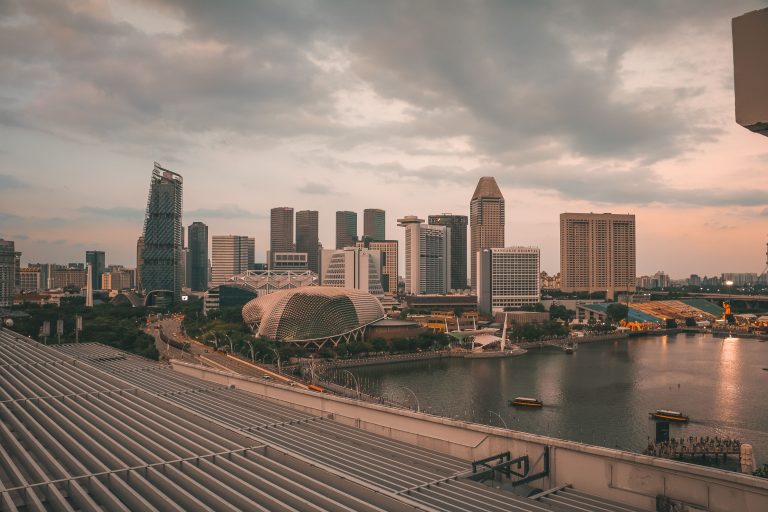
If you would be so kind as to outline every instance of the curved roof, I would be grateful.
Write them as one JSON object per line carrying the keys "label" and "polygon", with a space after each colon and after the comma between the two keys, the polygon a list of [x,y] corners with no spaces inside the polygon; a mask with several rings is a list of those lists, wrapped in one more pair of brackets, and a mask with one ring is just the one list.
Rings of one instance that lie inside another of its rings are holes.
{"label": "curved roof", "polygon": [[271,340],[300,341],[328,338],[358,329],[385,316],[380,302],[371,294],[358,290],[345,288],[318,286],[284,290],[262,296],[247,303],[243,308],[242,313],[244,321],[253,328],[257,335]]}

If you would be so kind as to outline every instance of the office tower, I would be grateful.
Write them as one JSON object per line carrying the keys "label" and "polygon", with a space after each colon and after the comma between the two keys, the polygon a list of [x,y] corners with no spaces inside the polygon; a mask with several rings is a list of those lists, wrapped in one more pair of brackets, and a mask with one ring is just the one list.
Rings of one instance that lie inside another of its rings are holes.
{"label": "office tower", "polygon": [[104,272],[106,267],[105,260],[105,251],[90,250],[92,251],[86,251],[86,264],[90,264],[92,268],[92,274],[91,276],[93,289],[101,289],[101,277]]}
{"label": "office tower", "polygon": [[208,225],[198,221],[188,225],[188,258],[187,262],[189,277],[188,287],[193,291],[205,291],[208,287],[208,244],[209,240],[208,231]]}
{"label": "office tower", "polygon": [[508,307],[518,307],[526,305],[539,303],[541,299],[540,286],[540,252],[538,247],[518,247],[482,249],[477,255],[477,265],[478,277],[477,284],[478,310],[480,314],[490,315],[494,312],[501,311]]}
{"label": "office tower", "polygon": [[562,292],[606,292],[608,298],[613,298],[615,291],[634,292],[636,288],[635,219],[634,215],[628,215],[581,213],[562,213],[560,217],[560,267]]}
{"label": "office tower", "polygon": [[363,247],[379,251],[381,255],[380,279],[385,294],[395,296],[398,291],[398,256],[399,244],[397,240],[390,240],[372,241],[366,237],[363,241],[357,241],[357,247]]}
{"label": "office tower", "polygon": [[280,252],[294,252],[295,248],[293,231],[294,227],[293,222],[294,210],[290,207],[277,207],[271,209],[270,216],[270,256],[268,256],[268,264],[271,269],[273,266],[273,254]]}
{"label": "office tower", "polygon": [[478,182],[470,203],[470,217],[471,239],[470,261],[471,271],[470,277],[472,290],[476,290],[476,255],[479,250],[487,248],[499,248],[504,247],[505,203],[502,193],[493,177],[482,177]]}
{"label": "office tower", "polygon": [[346,247],[355,246],[357,239],[357,215],[355,212],[347,211],[336,211],[336,249],[342,249]]}
{"label": "office tower", "polygon": [[109,271],[105,271],[102,275],[101,289],[106,290],[117,290],[117,291],[131,288],[131,284],[132,278],[131,273],[125,270],[113,270]]}
{"label": "office tower", "polygon": [[357,247],[348,247],[338,250],[323,250],[321,260],[321,286],[326,286],[358,289],[379,297],[384,297],[384,291],[380,279],[381,255],[380,251]]}
{"label": "office tower", "polygon": [[320,273],[320,252],[318,212],[310,210],[303,210],[296,213],[296,253],[307,253],[307,265],[309,270],[318,274]]}
{"label": "office tower", "polygon": [[423,220],[412,215],[398,220],[398,225],[405,228],[405,293],[410,295],[431,294],[444,294],[449,291],[450,279],[450,228],[446,226],[432,226],[424,224]]}
{"label": "office tower", "polygon": [[385,211],[381,209],[364,209],[364,219],[363,236],[373,240],[380,241],[386,239],[385,232]]}
{"label": "office tower", "polygon": [[454,290],[463,290],[467,288],[467,235],[468,217],[463,215],[454,215],[449,213],[445,213],[440,215],[430,215],[427,222],[431,225],[439,225],[451,227],[450,247],[451,249],[451,273],[450,288]]}
{"label": "office tower", "polygon": [[11,307],[13,303],[15,284],[16,280],[15,276],[16,270],[15,245],[13,241],[0,239],[0,307]]}
{"label": "office tower", "polygon": [[144,241],[144,237],[140,236],[137,240],[136,251],[136,281],[135,285],[137,290],[142,290],[141,274],[143,263]]}
{"label": "office tower", "polygon": [[214,235],[212,238],[212,269],[211,284],[214,286],[224,283],[232,277],[247,271],[249,266],[249,258],[255,249],[255,239],[244,236],[232,235],[218,236]]}
{"label": "office tower", "polygon": [[143,234],[144,238],[143,261],[141,267],[141,279],[142,287],[148,294],[154,291],[164,291],[171,292],[173,300],[180,300],[183,275],[181,256],[182,250],[182,195],[183,179],[181,175],[166,169],[155,163],[152,173]]}

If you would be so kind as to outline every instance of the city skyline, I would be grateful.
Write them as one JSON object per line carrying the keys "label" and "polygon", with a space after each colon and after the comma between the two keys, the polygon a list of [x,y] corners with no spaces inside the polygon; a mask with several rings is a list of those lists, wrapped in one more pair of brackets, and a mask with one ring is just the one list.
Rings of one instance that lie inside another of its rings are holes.
{"label": "city skyline", "polygon": [[[240,28],[227,32],[207,9],[121,2],[63,5],[11,4],[4,75],[3,115],[0,119],[0,237],[15,241],[26,261],[81,261],[85,249],[105,250],[110,264],[134,265],[134,243],[140,232],[147,162],[157,160],[186,177],[184,225],[202,220],[214,234],[243,233],[256,238],[258,259],[263,259],[269,234],[269,207],[283,204],[319,212],[320,239],[328,248],[334,246],[334,212],[340,209],[360,212],[373,204],[386,210],[390,220],[413,213],[422,217],[446,211],[467,215],[466,193],[482,174],[495,176],[507,201],[506,243],[541,246],[541,268],[553,274],[559,266],[558,214],[569,211],[636,214],[638,276],[662,269],[674,277],[725,272],[760,272],[764,266],[768,179],[762,171],[768,158],[765,140],[734,123],[730,18],[761,6],[757,1],[664,5],[589,7],[585,6],[493,7],[489,5],[441,11],[441,21],[452,30],[438,32],[426,21],[427,9],[416,6],[402,13],[385,4],[343,13],[328,5],[339,21],[331,27],[318,12],[299,13],[286,3],[264,18],[264,36]],[[397,30],[382,31],[375,19],[387,19],[396,28],[409,20],[425,29],[426,45],[405,41],[422,67],[395,58]],[[279,84],[267,77],[226,70],[256,68],[249,59],[270,63],[282,49],[287,53]],[[166,69],[180,77],[163,93],[136,80]],[[193,60],[223,81],[217,94],[190,67]],[[442,32],[460,34],[465,42],[460,58],[445,64],[444,53],[458,51]],[[120,185],[118,194],[92,185],[96,175]],[[254,11],[228,12],[229,19],[256,20]],[[562,21],[562,34],[541,29],[551,21]],[[253,200],[253,191],[266,192],[271,206]],[[284,36],[285,48],[274,48],[271,35]],[[391,220],[386,229],[404,241]],[[484,54],[496,67],[483,70]],[[107,65],[115,58],[121,61],[120,69]],[[274,116],[275,123],[252,121]]]}

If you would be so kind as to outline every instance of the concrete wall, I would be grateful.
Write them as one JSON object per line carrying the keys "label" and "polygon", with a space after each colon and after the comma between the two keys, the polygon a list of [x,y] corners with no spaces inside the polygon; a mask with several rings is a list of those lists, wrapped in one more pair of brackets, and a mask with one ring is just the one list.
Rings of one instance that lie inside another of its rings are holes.
{"label": "concrete wall", "polygon": [[508,430],[403,410],[307,391],[213,370],[174,360],[173,368],[182,373],[213,382],[229,385],[283,402],[295,409],[317,414],[332,415],[335,420],[378,434],[471,461],[506,451],[514,456],[529,455],[534,473],[543,469],[542,455],[546,446],[550,448],[550,476],[530,484],[545,489],[568,483],[576,489],[649,510],[655,510],[656,497],[660,495],[682,502],[696,509],[714,512],[763,512],[768,510],[768,480],[701,466]]}

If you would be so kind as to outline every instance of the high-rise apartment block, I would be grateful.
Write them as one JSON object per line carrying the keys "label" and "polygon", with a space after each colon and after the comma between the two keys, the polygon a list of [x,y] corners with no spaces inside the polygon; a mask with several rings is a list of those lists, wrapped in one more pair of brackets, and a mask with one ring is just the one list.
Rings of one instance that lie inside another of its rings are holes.
{"label": "high-rise apartment block", "polygon": [[268,259],[269,268],[273,268],[273,255],[277,253],[286,253],[295,251],[294,240],[294,210],[290,207],[277,207],[270,210],[270,255]]}
{"label": "high-rise apartment block", "polygon": [[187,285],[193,291],[205,291],[208,287],[208,282],[209,278],[208,274],[209,244],[208,226],[201,222],[194,222],[188,226],[188,252],[187,263],[189,279]]}
{"label": "high-rise apartment block", "polygon": [[494,177],[482,177],[478,182],[470,203],[470,217],[471,239],[470,261],[471,271],[470,277],[472,290],[476,290],[476,270],[477,254],[479,250],[489,248],[499,248],[504,247],[505,211],[505,201]]}
{"label": "high-rise apartment block", "polygon": [[182,266],[182,247],[183,243],[182,208],[183,179],[181,175],[166,169],[155,163],[151,179],[143,233],[144,241],[141,268],[141,286],[148,294],[154,291],[170,291],[174,300],[180,299],[184,270]]}
{"label": "high-rise apartment block", "polygon": [[336,249],[341,249],[354,246],[357,240],[357,213],[350,211],[336,211]]}
{"label": "high-rise apartment block", "polygon": [[518,307],[537,303],[541,301],[540,284],[540,252],[538,247],[517,247],[483,249],[477,253],[477,259],[478,277],[477,281],[478,311],[484,315],[490,315],[494,312],[501,311],[508,307]]}
{"label": "high-rise apartment block", "polygon": [[396,240],[387,240],[375,241],[371,240],[366,237],[363,241],[357,241],[357,247],[363,247],[380,252],[381,256],[380,280],[385,294],[392,296],[396,295],[398,291],[398,260],[399,242]]}
{"label": "high-rise apartment block", "polygon": [[450,236],[450,228],[446,226],[433,226],[424,224],[424,220],[413,216],[407,216],[398,220],[398,225],[405,228],[405,293],[410,295],[433,294],[446,294],[450,288],[450,265],[451,259]]}
{"label": "high-rise apartment block", "polygon": [[309,270],[318,274],[320,273],[320,252],[321,248],[319,240],[319,216],[318,211],[310,210],[303,210],[296,212],[296,253],[307,253],[307,265]]}
{"label": "high-rise apartment block", "polygon": [[364,209],[363,237],[378,241],[386,239],[385,232],[385,211],[381,209]]}
{"label": "high-rise apartment block", "polygon": [[579,213],[562,213],[560,217],[560,259],[561,289],[565,292],[606,292],[608,298],[613,298],[616,291],[635,292],[636,286],[635,215]]}
{"label": "high-rise apartment block", "polygon": [[357,289],[364,291],[378,297],[384,297],[384,291],[380,279],[381,255],[380,251],[357,247],[349,247],[339,250],[323,250],[321,261],[322,272],[321,277],[321,285],[326,286]]}
{"label": "high-rise apartment block", "polygon": [[230,235],[219,236],[215,235],[212,238],[212,269],[211,284],[214,286],[224,283],[232,277],[247,271],[249,269],[250,255],[254,253],[255,249],[255,239],[246,236]]}
{"label": "high-rise apartment block", "polygon": [[0,239],[0,307],[11,307],[13,303],[15,284],[16,280],[15,243],[11,241]]}
{"label": "high-rise apartment block", "polygon": [[92,269],[92,274],[91,276],[93,289],[101,289],[102,274],[104,273],[106,266],[105,251],[92,250],[90,251],[86,251],[86,264],[90,264]]}
{"label": "high-rise apartment block", "polygon": [[87,287],[87,278],[88,274],[86,268],[68,267],[69,268],[62,267],[53,270],[53,287],[58,289],[71,288],[81,289]]}
{"label": "high-rise apartment block", "polygon": [[445,213],[440,215],[430,215],[427,222],[431,225],[439,225],[446,226],[451,228],[450,244],[451,248],[451,272],[450,287],[454,290],[462,290],[467,288],[467,235],[468,217],[463,215],[454,215],[449,213]]}

